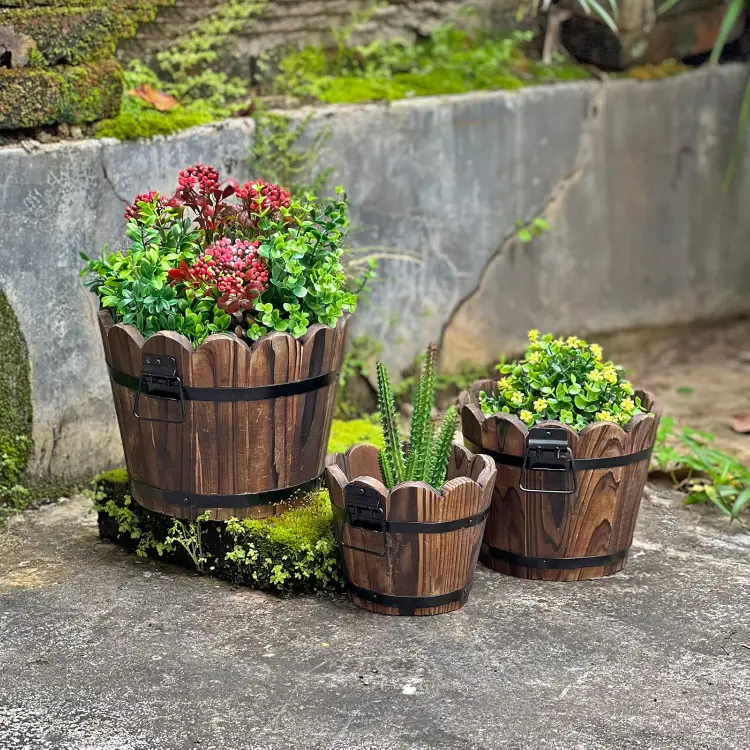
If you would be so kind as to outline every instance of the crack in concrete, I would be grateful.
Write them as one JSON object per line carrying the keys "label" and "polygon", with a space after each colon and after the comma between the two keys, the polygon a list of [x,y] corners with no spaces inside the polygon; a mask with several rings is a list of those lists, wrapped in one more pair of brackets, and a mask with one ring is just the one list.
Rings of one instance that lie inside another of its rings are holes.
{"label": "crack in concrete", "polygon": [[[571,170],[556,183],[549,196],[540,207],[533,207],[524,218],[525,223],[537,217],[545,218],[549,213],[553,212],[573,185],[579,181],[591,158],[591,146],[590,137],[591,122],[596,119],[604,92],[603,84],[590,101],[582,126],[578,151]],[[514,228],[501,239],[500,246],[487,259],[473,288],[459,300],[442,326],[439,338],[438,348],[442,352],[445,335],[451,323],[460,311],[480,290],[496,259],[504,254],[516,240],[518,230]]]}
{"label": "crack in concrete", "polygon": [[100,155],[100,162],[104,178],[110,187],[115,197],[127,206],[132,202],[128,199],[122,197],[116,189],[114,184],[108,173],[104,158],[104,154],[103,151]]}

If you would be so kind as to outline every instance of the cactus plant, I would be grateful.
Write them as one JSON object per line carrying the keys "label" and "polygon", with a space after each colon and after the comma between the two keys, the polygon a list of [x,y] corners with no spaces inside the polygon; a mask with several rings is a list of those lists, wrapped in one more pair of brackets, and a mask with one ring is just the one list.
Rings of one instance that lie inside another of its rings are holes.
{"label": "cactus plant", "polygon": [[384,444],[379,454],[381,473],[385,484],[389,489],[402,481],[423,481],[438,489],[444,484],[454,435],[457,427],[457,413],[454,406],[449,407],[437,433],[431,421],[431,414],[435,393],[435,369],[437,350],[434,345],[430,345],[413,397],[413,412],[408,452],[405,448],[398,425],[396,408],[390,381],[386,367],[381,363],[377,363],[378,401],[380,410]]}

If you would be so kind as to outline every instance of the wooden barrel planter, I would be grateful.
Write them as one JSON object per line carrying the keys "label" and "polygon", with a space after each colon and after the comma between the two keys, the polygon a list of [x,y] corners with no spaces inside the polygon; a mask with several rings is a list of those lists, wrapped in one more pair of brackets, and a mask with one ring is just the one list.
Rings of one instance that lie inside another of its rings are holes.
{"label": "wooden barrel planter", "polygon": [[211,334],[196,350],[184,335],[163,331],[146,339],[131,325],[114,324],[109,311],[100,310],[99,321],[133,497],[141,506],[175,517],[193,520],[208,510],[212,520],[268,516],[285,510],[290,500],[321,484],[332,419],[338,374],[343,357],[348,316],[343,316],[335,328],[314,324],[299,341],[286,333],[270,333],[251,345],[232,334]]}
{"label": "wooden barrel planter", "polygon": [[486,456],[471,454],[461,445],[455,443],[448,470],[448,480],[439,492],[425,482],[404,482],[389,490],[383,485],[378,460],[378,449],[371,445],[358,444],[345,453],[329,455],[326,475],[350,598],[356,605],[374,612],[393,615],[432,615],[450,612],[461,608],[469,596],[491,498],[495,472],[493,461]]}
{"label": "wooden barrel planter", "polygon": [[579,433],[559,422],[543,422],[530,429],[517,417],[507,414],[484,415],[478,404],[477,391],[495,392],[496,381],[484,380],[476,382],[460,396],[462,428],[466,446],[495,458],[497,472],[489,516],[479,560],[493,570],[519,578],[561,581],[576,581],[612,575],[624,568],[630,547],[660,416],[659,409],[650,393],[636,392],[649,414],[638,414],[623,428],[611,422],[594,422]]}

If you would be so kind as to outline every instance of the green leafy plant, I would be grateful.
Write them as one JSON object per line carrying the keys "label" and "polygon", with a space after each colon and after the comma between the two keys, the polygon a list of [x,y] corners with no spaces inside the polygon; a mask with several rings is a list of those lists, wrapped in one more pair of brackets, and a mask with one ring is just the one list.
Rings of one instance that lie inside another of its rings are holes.
{"label": "green leafy plant", "polygon": [[487,415],[501,412],[518,415],[529,427],[543,420],[558,420],[579,430],[595,421],[611,421],[624,426],[635,414],[642,412],[640,399],[635,396],[631,384],[623,377],[622,370],[611,362],[602,360],[602,348],[573,336],[566,339],[556,338],[549,334],[540,337],[539,331],[531,331],[524,359],[516,363],[498,365],[497,369],[505,376],[498,381],[496,394],[479,393],[480,406]]}
{"label": "green leafy plant", "polygon": [[530,243],[534,239],[550,231],[550,225],[543,217],[535,217],[530,221],[525,223],[520,219],[516,221],[516,236],[521,243],[526,244]]}
{"label": "green leafy plant", "polygon": [[454,405],[448,408],[437,434],[431,418],[435,392],[436,347],[430,345],[414,395],[410,440],[407,452],[400,432],[393,391],[386,367],[381,363],[377,363],[378,400],[381,418],[384,445],[379,454],[381,472],[384,483],[389,488],[406,481],[423,481],[438,489],[442,487],[445,481],[452,443],[457,426],[457,413]]}
{"label": "green leafy plant", "polygon": [[686,504],[712,503],[733,522],[750,506],[750,470],[735,457],[715,447],[715,435],[685,427],[675,430],[673,417],[666,417],[661,420],[652,456],[652,466],[670,477],[675,487],[686,494]]}
{"label": "green leafy plant", "polygon": [[176,518],[163,544],[171,547],[177,543],[185,550],[196,569],[202,573],[206,572],[205,566],[211,556],[204,549],[202,524],[210,519],[210,511],[206,511],[193,522],[186,523]]}
{"label": "green leafy plant", "polygon": [[354,310],[363,281],[353,291],[342,262],[343,246],[348,226],[347,203],[340,187],[335,198],[320,202],[311,194],[298,199],[279,186],[256,179],[241,186],[236,183],[221,184],[218,172],[212,167],[197,165],[180,172],[177,191],[169,199],[154,192],[142,195],[126,210],[128,248],[93,260],[84,254],[86,285],[100,297],[102,306],[112,311],[115,321],[135,325],[146,337],[160,330],[178,331],[198,345],[210,334],[233,329],[236,335],[254,340],[271,331],[287,331],[295,337],[303,336],[311,324],[320,323],[333,327],[343,314]]}

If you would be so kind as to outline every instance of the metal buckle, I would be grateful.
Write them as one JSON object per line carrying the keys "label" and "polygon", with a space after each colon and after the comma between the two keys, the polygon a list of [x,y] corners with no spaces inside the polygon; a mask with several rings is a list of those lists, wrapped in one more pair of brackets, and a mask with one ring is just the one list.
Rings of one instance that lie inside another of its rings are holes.
{"label": "metal buckle", "polygon": [[[521,491],[534,494],[554,494],[571,495],[578,491],[574,459],[568,443],[567,431],[562,428],[542,427],[529,429],[527,448],[521,470],[519,487]],[[572,476],[572,488],[560,490],[527,488],[523,486],[523,479],[526,471],[559,472],[569,472]]]}
{"label": "metal buckle", "polygon": [[[141,374],[133,408],[133,414],[135,418],[144,421],[179,424],[186,422],[186,413],[183,390],[181,380],[177,375],[177,364],[175,358],[158,355],[143,355]],[[181,419],[166,419],[145,417],[139,413],[139,408],[141,393],[146,397],[179,402],[181,413]]]}
{"label": "metal buckle", "polygon": [[354,528],[383,533],[383,552],[347,544],[343,540],[343,526],[342,530],[342,546],[350,549],[364,552],[380,557],[384,557],[387,544],[387,537],[385,511],[380,504],[380,495],[374,488],[352,485],[348,485],[345,492],[344,524]]}

